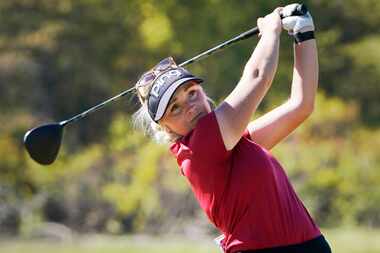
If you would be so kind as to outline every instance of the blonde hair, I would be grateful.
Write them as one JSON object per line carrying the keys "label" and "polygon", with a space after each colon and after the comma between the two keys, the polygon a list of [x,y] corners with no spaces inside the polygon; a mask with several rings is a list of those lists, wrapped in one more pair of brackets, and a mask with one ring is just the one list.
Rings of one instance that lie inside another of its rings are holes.
{"label": "blonde hair", "polygon": [[[167,130],[162,126],[153,121],[149,114],[148,109],[147,102],[151,88],[154,83],[142,86],[136,85],[136,92],[140,102],[141,106],[138,111],[135,112],[132,116],[132,120],[134,128],[143,131],[147,135],[151,137],[158,143],[169,143],[175,141],[182,136],[171,132]],[[212,109],[215,108],[215,104],[213,100],[206,96],[209,103]]]}

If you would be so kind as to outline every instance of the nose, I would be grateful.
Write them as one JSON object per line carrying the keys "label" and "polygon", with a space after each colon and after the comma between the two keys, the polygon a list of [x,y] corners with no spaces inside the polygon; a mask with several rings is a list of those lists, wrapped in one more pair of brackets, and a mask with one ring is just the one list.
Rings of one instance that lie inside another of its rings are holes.
{"label": "nose", "polygon": [[186,115],[189,120],[192,120],[193,116],[194,117],[197,112],[196,107],[193,103],[188,102],[187,105],[186,111]]}

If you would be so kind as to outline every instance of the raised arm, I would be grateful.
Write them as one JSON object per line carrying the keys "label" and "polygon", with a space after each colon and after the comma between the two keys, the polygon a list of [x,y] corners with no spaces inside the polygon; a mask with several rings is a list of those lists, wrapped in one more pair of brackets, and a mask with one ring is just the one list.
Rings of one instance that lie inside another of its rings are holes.
{"label": "raised arm", "polygon": [[[315,39],[310,39],[294,45],[294,61],[293,78],[290,97],[288,101],[249,124],[248,127],[251,137],[254,141],[267,149],[271,149],[273,147],[287,136],[296,128],[312,113],[318,84],[318,65],[317,48]],[[297,17],[293,19],[304,25],[305,32],[310,35],[314,28],[310,13],[306,16],[301,18]]]}
{"label": "raised arm", "polygon": [[269,88],[271,84],[278,64],[279,46],[281,29],[280,9],[276,9],[275,11],[263,18],[259,18],[257,22],[260,31],[261,37],[253,53],[245,66],[242,77],[237,85],[231,93],[215,110],[215,112],[221,133],[226,149],[231,150],[237,144],[248,124],[251,117],[254,112]]}
{"label": "raised arm", "polygon": [[267,149],[271,149],[278,143],[291,133],[295,129],[311,114],[313,110],[318,81],[318,65],[316,43],[314,39],[313,39],[294,46],[294,54],[295,60],[293,74],[293,79],[290,98],[284,104],[265,114],[248,125],[248,129],[250,133],[251,137],[254,141]]}

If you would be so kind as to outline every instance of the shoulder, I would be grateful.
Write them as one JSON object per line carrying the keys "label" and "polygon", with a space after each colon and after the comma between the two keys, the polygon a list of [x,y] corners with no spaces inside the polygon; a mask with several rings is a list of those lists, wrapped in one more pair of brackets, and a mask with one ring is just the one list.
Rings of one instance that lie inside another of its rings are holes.
{"label": "shoulder", "polygon": [[177,157],[175,158],[182,160],[191,156],[193,160],[198,160],[206,163],[223,160],[228,157],[230,152],[225,149],[224,143],[222,139],[219,127],[214,111],[212,111],[201,118],[200,118],[196,125],[194,129],[171,145],[170,149],[172,153]]}

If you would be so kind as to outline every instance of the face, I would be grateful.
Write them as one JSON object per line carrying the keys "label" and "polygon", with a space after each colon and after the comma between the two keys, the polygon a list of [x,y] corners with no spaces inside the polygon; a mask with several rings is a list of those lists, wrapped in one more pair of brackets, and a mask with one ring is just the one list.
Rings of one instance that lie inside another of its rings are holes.
{"label": "face", "polygon": [[170,132],[183,136],[190,132],[195,126],[199,119],[203,116],[211,112],[211,108],[209,104],[205,93],[200,85],[194,82],[190,82],[179,87],[171,99],[165,113],[163,117],[158,123]]}

